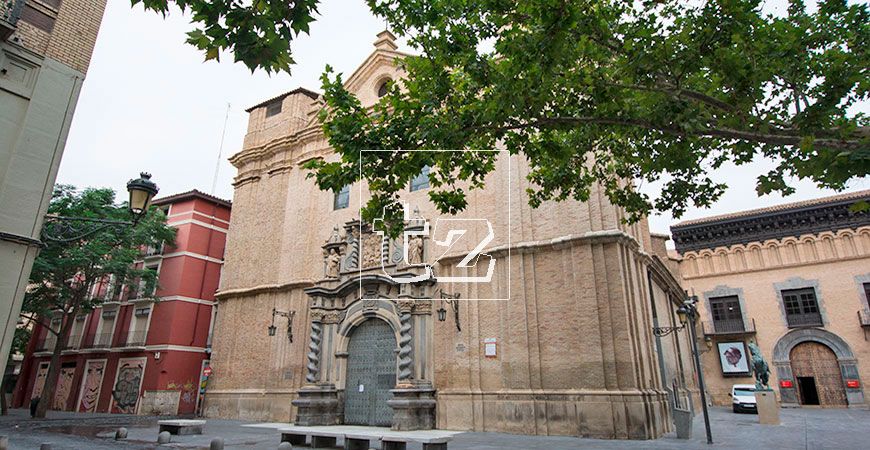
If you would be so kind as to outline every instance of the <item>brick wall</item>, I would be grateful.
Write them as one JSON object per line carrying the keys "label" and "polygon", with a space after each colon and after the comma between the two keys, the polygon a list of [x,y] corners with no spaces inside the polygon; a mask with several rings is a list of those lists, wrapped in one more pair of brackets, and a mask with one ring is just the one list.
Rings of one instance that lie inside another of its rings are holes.
{"label": "brick wall", "polygon": [[94,47],[106,5],[106,0],[26,0],[25,8],[17,25],[19,30],[14,34],[19,40],[19,44],[32,51],[59,61],[82,73],[86,73]]}

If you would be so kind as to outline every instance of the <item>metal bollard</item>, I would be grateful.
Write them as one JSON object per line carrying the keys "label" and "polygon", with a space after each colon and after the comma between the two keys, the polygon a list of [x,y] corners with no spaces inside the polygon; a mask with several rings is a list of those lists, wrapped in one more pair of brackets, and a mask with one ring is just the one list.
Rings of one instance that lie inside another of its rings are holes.
{"label": "metal bollard", "polygon": [[158,434],[157,444],[166,444],[170,443],[171,435],[168,431],[163,431]]}
{"label": "metal bollard", "polygon": [[289,442],[281,442],[278,447],[278,450],[292,450],[292,444]]}
{"label": "metal bollard", "polygon": [[0,450],[8,450],[9,446],[8,448],[9,443],[8,436],[2,435],[0,435]]}
{"label": "metal bollard", "polygon": [[115,440],[119,440],[126,439],[128,435],[128,431],[127,429],[123,427],[119,427],[116,431],[115,436]]}
{"label": "metal bollard", "polygon": [[224,442],[223,438],[218,437],[211,440],[209,449],[212,450],[223,450],[224,448]]}

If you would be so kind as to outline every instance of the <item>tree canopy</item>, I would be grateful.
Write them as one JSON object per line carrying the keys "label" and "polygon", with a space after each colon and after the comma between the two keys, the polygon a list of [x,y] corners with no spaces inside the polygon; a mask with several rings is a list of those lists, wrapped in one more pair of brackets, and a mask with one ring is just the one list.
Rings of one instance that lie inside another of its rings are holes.
{"label": "tree canopy", "polygon": [[[153,296],[158,274],[134,263],[141,259],[143,248],[175,243],[175,230],[166,226],[164,213],[157,208],[153,208],[134,226],[111,226],[68,242],[60,242],[48,239],[34,262],[22,309],[22,315],[38,322],[56,338],[49,370],[36,416],[43,417],[51,401],[59,372],[59,356],[66,345],[75,316],[90,311],[108,298],[118,298],[125,292],[141,287],[138,297]],[[69,185],[56,185],[49,205],[48,214],[69,217],[125,221],[131,218],[126,205],[116,205],[114,190],[87,188],[80,191]],[[51,317],[60,318],[59,325],[51,325]]]}
{"label": "tree canopy", "polygon": [[[678,217],[690,206],[708,207],[727,187],[710,175],[726,163],[744,164],[760,157],[774,162],[774,169],[757,175],[758,193],[792,193],[791,180],[808,179],[825,188],[843,189],[850,180],[866,176],[870,167],[870,131],[866,114],[870,44],[870,14],[866,2],[783,0],[784,9],[771,14],[760,0],[366,0],[371,10],[420,54],[402,59],[408,76],[373,108],[366,108],[342,87],[342,77],[327,70],[322,80],[327,107],[321,116],[330,143],[341,155],[340,162],[310,162],[320,188],[335,190],[364,177],[375,195],[362,213],[369,221],[394,204],[397,195],[423,167],[430,166],[431,200],[445,214],[464,209],[467,190],[480,188],[494,167],[495,153],[358,152],[363,149],[490,149],[500,145],[531,164],[529,200],[534,207],[547,200],[587,199],[594,183],[601,184],[612,201],[626,209],[630,221],[656,211],[669,211]],[[309,28],[318,1],[260,0],[247,4],[206,0],[171,0],[192,14],[202,27],[190,33],[190,41],[213,59],[219,49],[231,49],[248,67],[290,71],[290,39]],[[654,199],[634,187],[638,182],[661,182],[662,191]],[[170,0],[133,0],[164,13]],[[397,219],[399,212],[394,207],[387,214]]]}

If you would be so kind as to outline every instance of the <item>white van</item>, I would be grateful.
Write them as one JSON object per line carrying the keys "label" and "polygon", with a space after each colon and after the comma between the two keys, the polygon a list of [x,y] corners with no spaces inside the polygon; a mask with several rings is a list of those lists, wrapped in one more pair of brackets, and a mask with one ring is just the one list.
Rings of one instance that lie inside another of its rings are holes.
{"label": "white van", "polygon": [[733,412],[737,413],[745,411],[757,413],[757,407],[755,395],[755,385],[751,384],[734,384],[730,395],[732,398],[732,404]]}

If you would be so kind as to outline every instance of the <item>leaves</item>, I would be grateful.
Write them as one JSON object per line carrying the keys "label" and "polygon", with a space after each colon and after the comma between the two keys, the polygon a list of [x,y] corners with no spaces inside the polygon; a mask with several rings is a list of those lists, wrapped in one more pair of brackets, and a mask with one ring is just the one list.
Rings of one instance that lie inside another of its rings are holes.
{"label": "leaves", "polygon": [[[785,16],[765,16],[758,0],[701,2],[606,0],[602,1],[518,0],[367,0],[372,10],[422,53],[401,61],[407,73],[402,89],[393,89],[370,110],[344,89],[341,76],[327,70],[322,79],[326,107],[320,116],[326,134],[340,158],[308,165],[321,189],[336,189],[364,178],[374,194],[362,213],[370,221],[425,166],[432,167],[430,200],[445,214],[464,209],[468,191],[484,186],[484,177],[495,169],[495,154],[404,152],[416,149],[491,149],[499,145],[529,161],[529,204],[570,199],[585,201],[596,184],[635,221],[654,211],[669,211],[678,217],[690,206],[709,206],[728,188],[710,175],[725,163],[743,164],[762,157],[777,163],[773,171],[758,176],[757,192],[791,192],[793,179],[810,179],[820,186],[843,189],[849,180],[866,176],[870,167],[870,132],[867,117],[851,107],[868,99],[867,52],[870,47],[870,15],[866,4],[827,0],[816,10],[794,0]],[[637,191],[636,184],[660,182],[663,190],[656,199]],[[488,41],[496,52],[479,50]],[[365,149],[386,149],[392,151],[359,153]]]}
{"label": "leaves", "polygon": [[[174,243],[175,231],[165,225],[165,215],[157,208],[151,208],[147,215],[134,226],[112,226],[73,242],[62,242],[48,241],[35,260],[30,277],[30,284],[26,293],[22,311],[31,316],[45,316],[52,311],[61,310],[68,313],[77,308],[89,310],[101,304],[104,297],[92,295],[94,286],[107,281],[111,275],[119,286],[142,283],[156,283],[156,273],[134,265],[135,261],[141,259],[142,248],[150,246],[155,247],[165,243]],[[50,215],[96,219],[129,220],[129,212],[125,205],[114,205],[115,195],[111,189],[86,189],[78,191],[70,185],[56,185],[48,211]]]}
{"label": "leaves", "polygon": [[140,3],[147,9],[165,15],[169,10],[169,5],[174,4],[185,12],[190,12],[196,28],[188,33],[187,43],[203,51],[206,60],[219,60],[219,51],[233,51],[235,61],[244,63],[252,72],[258,68],[270,73],[282,71],[289,73],[294,62],[290,47],[291,41],[302,33],[308,33],[317,11],[318,0],[256,0],[249,2],[226,0],[131,0],[132,6]]}

